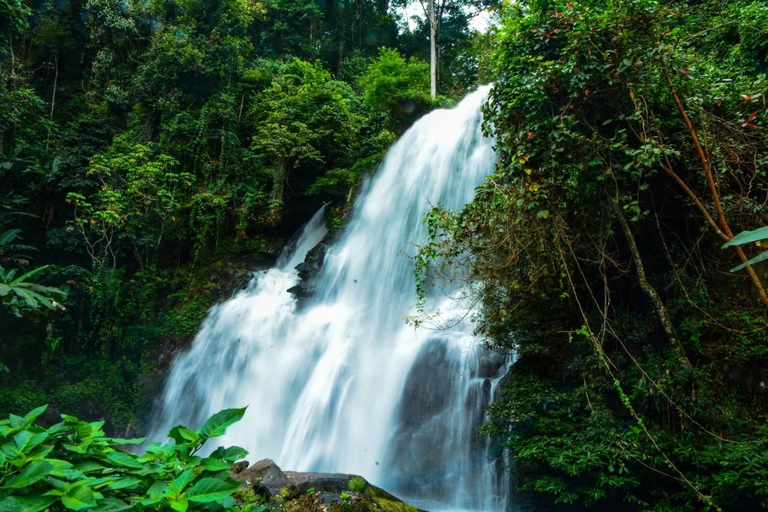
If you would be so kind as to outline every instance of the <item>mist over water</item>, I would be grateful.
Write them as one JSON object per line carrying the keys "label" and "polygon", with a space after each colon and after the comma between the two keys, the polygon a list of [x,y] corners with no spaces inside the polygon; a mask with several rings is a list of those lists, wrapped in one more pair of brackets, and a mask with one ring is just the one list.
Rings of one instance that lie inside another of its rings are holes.
{"label": "mist over water", "polygon": [[[506,509],[507,479],[489,458],[490,442],[474,431],[507,366],[507,360],[482,352],[467,320],[449,330],[414,329],[404,322],[416,300],[412,257],[425,239],[424,215],[437,203],[454,210],[471,200],[475,189],[492,170],[496,160],[492,140],[483,137],[481,107],[490,88],[486,86],[468,96],[452,110],[436,110],[416,122],[391,149],[376,174],[365,183],[343,235],[329,250],[315,284],[316,295],[301,304],[287,290],[300,282],[295,267],[327,233],[321,209],[285,249],[275,268],[255,275],[246,289],[211,310],[191,348],[174,362],[152,437],[161,439],[170,427],[180,423],[196,427],[212,414],[224,408],[250,406],[243,420],[229,429],[221,444],[248,448],[251,462],[270,457],[286,470],[356,473],[396,494],[417,499],[423,508],[502,511]],[[460,318],[466,311],[444,291],[429,299],[429,306]]]}

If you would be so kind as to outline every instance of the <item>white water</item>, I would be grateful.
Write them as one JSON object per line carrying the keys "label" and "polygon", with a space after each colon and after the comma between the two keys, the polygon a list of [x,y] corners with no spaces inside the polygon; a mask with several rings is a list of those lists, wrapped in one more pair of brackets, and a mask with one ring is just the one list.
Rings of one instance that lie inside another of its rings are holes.
{"label": "white water", "polygon": [[[364,186],[343,236],[329,251],[316,282],[316,295],[300,306],[294,296],[286,291],[300,281],[295,267],[326,234],[321,211],[304,228],[299,239],[285,250],[275,269],[255,275],[248,288],[211,310],[190,350],[175,361],[163,398],[161,418],[156,424],[155,437],[179,423],[195,427],[221,408],[249,406],[245,418],[230,429],[221,443],[242,446],[250,451],[252,461],[272,457],[283,469],[356,473],[391,491],[415,498],[431,509],[502,511],[506,506],[506,477],[487,459],[488,441],[473,432],[505,367],[504,359],[489,360],[476,345],[467,321],[448,331],[416,330],[403,321],[415,302],[412,256],[425,238],[424,215],[437,203],[454,210],[471,200],[475,189],[492,170],[496,159],[491,141],[481,135],[481,106],[488,94],[488,87],[471,94],[452,110],[436,110],[421,119],[392,147],[377,173]],[[433,306],[458,316],[464,313],[456,302],[443,295],[430,298]]]}

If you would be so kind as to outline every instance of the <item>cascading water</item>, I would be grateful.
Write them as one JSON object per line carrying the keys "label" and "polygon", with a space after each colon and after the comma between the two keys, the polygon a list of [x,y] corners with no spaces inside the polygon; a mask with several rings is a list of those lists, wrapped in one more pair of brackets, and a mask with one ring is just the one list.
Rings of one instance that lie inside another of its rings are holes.
{"label": "cascading water", "polygon": [[[230,428],[222,443],[243,446],[256,458],[272,458],[284,469],[356,473],[391,491],[430,502],[429,507],[462,510],[505,510],[507,478],[489,462],[487,440],[473,432],[505,368],[504,359],[492,361],[479,349],[466,321],[449,330],[413,329],[404,322],[415,299],[412,255],[425,239],[424,216],[436,203],[455,210],[471,200],[475,189],[492,170],[496,159],[490,139],[483,137],[481,108],[490,87],[485,87],[470,95],[452,110],[436,110],[416,122],[390,150],[377,173],[365,184],[352,212],[350,223],[338,242],[328,250],[323,268],[315,279],[315,295],[300,306],[288,289],[300,282],[295,267],[326,234],[321,211],[306,225],[298,239],[287,247],[275,268],[255,275],[247,289],[212,309],[189,351],[175,360],[163,399],[161,419],[156,422],[155,438],[177,423],[197,425],[221,408],[249,406],[245,419]],[[446,294],[430,298],[433,307],[460,315],[456,301]]]}

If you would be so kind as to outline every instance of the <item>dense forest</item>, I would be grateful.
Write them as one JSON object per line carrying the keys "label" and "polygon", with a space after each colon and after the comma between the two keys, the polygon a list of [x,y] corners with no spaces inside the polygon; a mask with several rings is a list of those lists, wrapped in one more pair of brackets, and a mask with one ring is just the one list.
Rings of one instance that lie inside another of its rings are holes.
{"label": "dense forest", "polygon": [[[436,207],[424,220],[431,238],[416,257],[416,326],[427,320],[422,299],[446,281],[469,283],[476,332],[488,349],[516,355],[480,432],[503,445],[515,508],[543,511],[751,511],[768,509],[768,310],[768,251],[760,252],[768,221],[768,4],[761,0],[437,1],[438,97],[430,96],[430,26],[425,16],[409,17],[403,1],[373,0],[84,0],[0,0],[0,418],[0,479],[0,510],[149,508],[249,510],[270,505],[237,497],[227,470],[245,454],[235,447],[201,458],[196,451],[243,415],[243,410],[225,410],[196,431],[177,426],[171,433],[172,445],[151,445],[144,457],[123,448],[144,429],[173,353],[189,344],[209,308],[230,293],[249,267],[270,265],[292,233],[326,202],[331,230],[343,229],[362,178],[372,173],[397,137],[428,111],[452,105],[481,83],[495,83],[484,113],[486,133],[494,138],[499,162],[472,202],[458,212]],[[493,21],[486,34],[472,28],[473,17],[490,10]]]}
{"label": "dense forest", "polygon": [[403,29],[404,21],[387,2],[362,1],[317,3],[313,1],[243,2],[89,2],[27,3],[3,0],[0,81],[0,255],[2,267],[2,310],[0,410],[19,412],[48,402],[69,413],[97,418],[103,415],[115,431],[134,434],[158,358],[195,333],[208,307],[219,298],[218,275],[226,271],[227,256],[248,253],[275,253],[290,234],[325,202],[332,201],[335,222],[340,223],[360,177],[373,170],[395,137],[423,112],[460,95],[477,81],[480,40],[469,28],[471,13],[450,2],[445,3],[442,43],[445,62],[440,98],[429,98],[428,35],[423,26]]}

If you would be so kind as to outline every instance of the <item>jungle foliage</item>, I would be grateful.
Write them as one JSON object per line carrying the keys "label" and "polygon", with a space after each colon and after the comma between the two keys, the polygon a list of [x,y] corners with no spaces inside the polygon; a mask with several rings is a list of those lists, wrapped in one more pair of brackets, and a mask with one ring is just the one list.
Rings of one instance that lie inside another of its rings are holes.
{"label": "jungle foliage", "polygon": [[255,503],[239,505],[233,495],[241,485],[228,474],[232,464],[247,455],[247,451],[238,447],[218,448],[205,458],[197,454],[209,439],[223,435],[227,427],[242,418],[246,409],[228,409],[213,415],[197,432],[182,426],[174,427],[169,434],[172,444],[150,443],[142,456],[125,449],[129,446],[145,443],[143,438],[123,439],[106,437],[102,429],[104,421],[86,422],[72,416],[61,415],[61,421],[46,428],[36,423],[45,413],[48,406],[40,406],[22,417],[11,414],[6,420],[0,421],[0,507],[5,511],[36,512],[46,510],[173,510],[183,512],[190,508],[238,512],[257,511]]}
{"label": "jungle foliage", "polygon": [[[326,202],[333,202],[331,222],[339,226],[361,178],[374,169],[394,138],[435,104],[428,96],[428,70],[409,48],[428,43],[425,33],[411,34],[398,11],[386,0],[157,0],[0,0],[0,324],[0,411],[21,414],[44,403],[92,421],[104,419],[107,433],[137,433],[146,399],[162,382],[161,367],[196,331],[207,309],[233,284],[219,281],[232,272],[232,255],[277,254],[284,240]],[[458,79],[464,89],[476,83],[479,53],[472,47],[462,60],[460,78],[444,81],[439,102],[447,101]],[[467,17],[444,17],[457,27],[444,44],[474,40]],[[382,72],[396,71],[394,96]]]}
{"label": "jungle foliage", "polygon": [[534,501],[534,510],[752,511],[768,508],[766,442],[768,335],[765,286],[768,281],[759,235],[733,235],[765,226],[768,219],[768,77],[768,6],[762,1],[661,2],[653,0],[530,1],[505,7],[492,62],[497,81],[486,110],[486,130],[495,137],[500,159],[495,173],[480,187],[476,199],[460,212],[435,209],[426,220],[432,239],[421,251],[416,275],[422,292],[444,279],[474,282],[477,327],[491,348],[516,353],[518,358],[484,429],[511,449],[520,497]]}

